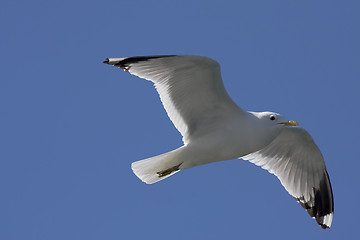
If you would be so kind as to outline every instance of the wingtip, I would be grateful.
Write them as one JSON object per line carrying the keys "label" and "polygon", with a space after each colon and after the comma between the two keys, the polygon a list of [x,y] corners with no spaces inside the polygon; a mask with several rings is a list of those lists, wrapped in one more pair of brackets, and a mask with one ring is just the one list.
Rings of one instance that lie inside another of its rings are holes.
{"label": "wingtip", "polygon": [[324,229],[329,229],[331,227],[333,216],[333,212],[329,214],[328,214],[317,221],[320,226]]}
{"label": "wingtip", "polygon": [[326,225],[322,224],[320,225],[322,229],[329,229],[330,227]]}

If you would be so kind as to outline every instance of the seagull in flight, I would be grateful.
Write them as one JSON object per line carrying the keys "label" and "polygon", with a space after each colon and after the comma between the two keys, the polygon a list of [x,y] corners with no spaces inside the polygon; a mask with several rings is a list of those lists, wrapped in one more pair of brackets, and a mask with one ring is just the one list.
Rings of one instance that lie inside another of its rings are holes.
{"label": "seagull in flight", "polygon": [[152,82],[160,96],[163,105],[170,119],[182,136],[184,145],[172,151],[132,163],[131,167],[136,176],[146,183],[151,184],[164,179],[182,170],[214,162],[240,158],[247,160],[261,167],[276,176],[289,194],[293,196],[317,223],[324,229],[330,228],[332,222],[334,207],[332,189],[322,154],[309,133],[298,125],[297,121],[290,121],[280,114],[273,112],[252,112],[241,109],[230,97],[224,87],[221,76],[220,65],[214,60],[205,56],[182,55],[161,55],[157,56],[143,56],[119,58],[107,58],[104,63],[118,67],[134,75]]}

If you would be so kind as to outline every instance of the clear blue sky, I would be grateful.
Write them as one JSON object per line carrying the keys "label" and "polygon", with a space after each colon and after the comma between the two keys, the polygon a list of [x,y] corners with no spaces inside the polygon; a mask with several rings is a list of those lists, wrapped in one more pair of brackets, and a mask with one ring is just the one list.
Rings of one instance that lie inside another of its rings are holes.
{"label": "clear blue sky", "polygon": [[[357,236],[360,211],[359,175],[360,63],[360,1],[133,1],[47,1],[3,1],[0,11],[1,38],[0,125],[0,239],[47,239],[242,239],[258,238],[275,239],[353,239]],[[132,76],[121,70],[101,63],[105,58],[155,54],[193,54],[210,56],[221,64],[224,83],[231,97],[245,110],[261,111],[270,110],[281,113],[289,119],[296,120],[310,132],[324,155],[334,191],[335,209],[333,225],[330,230],[322,230],[283,188],[277,178],[258,167],[242,160],[227,161],[189,169],[153,185],[145,185],[130,171],[131,162],[163,153],[176,148],[182,144],[180,135],[167,117],[156,92],[150,83]]]}

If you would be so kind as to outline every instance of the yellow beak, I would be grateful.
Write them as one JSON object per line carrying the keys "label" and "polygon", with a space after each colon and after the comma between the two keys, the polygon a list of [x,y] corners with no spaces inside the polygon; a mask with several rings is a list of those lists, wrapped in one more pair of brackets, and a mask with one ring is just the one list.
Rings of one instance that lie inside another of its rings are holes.
{"label": "yellow beak", "polygon": [[283,122],[280,124],[284,124],[286,126],[298,126],[299,125],[297,121],[286,121],[288,122]]}

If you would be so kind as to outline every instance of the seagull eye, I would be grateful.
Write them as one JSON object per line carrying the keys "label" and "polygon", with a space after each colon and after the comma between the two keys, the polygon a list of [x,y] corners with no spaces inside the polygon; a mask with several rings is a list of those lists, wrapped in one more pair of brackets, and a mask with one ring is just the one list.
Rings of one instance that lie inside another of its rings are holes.
{"label": "seagull eye", "polygon": [[271,115],[270,118],[270,120],[275,120],[277,118],[273,115]]}

